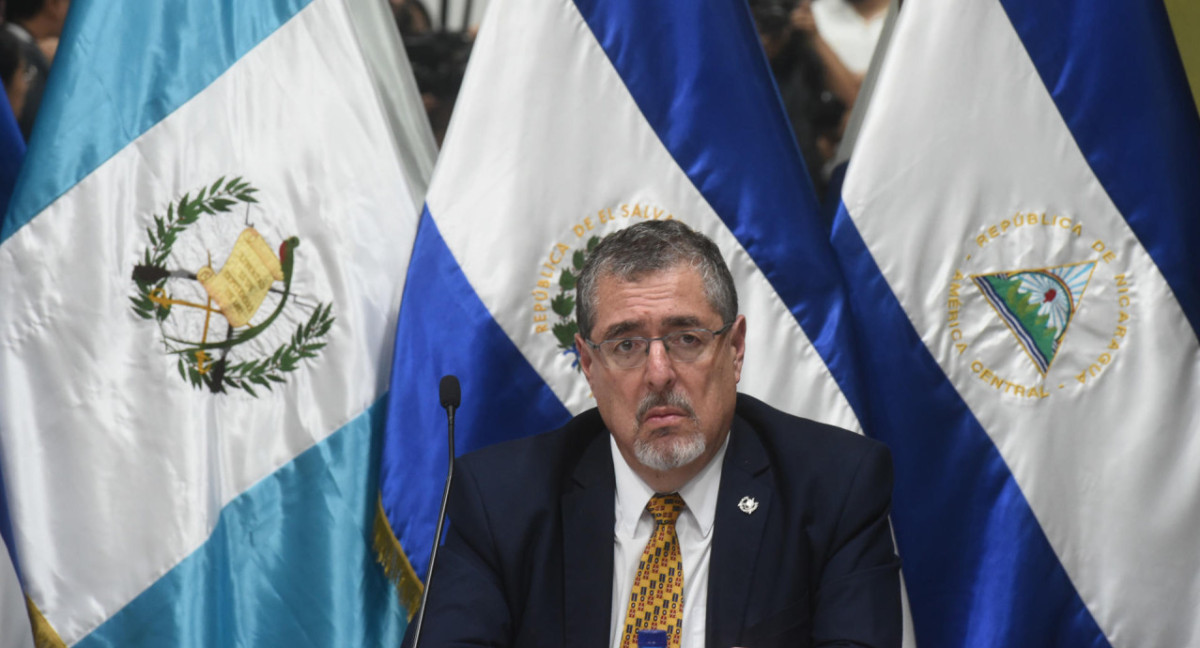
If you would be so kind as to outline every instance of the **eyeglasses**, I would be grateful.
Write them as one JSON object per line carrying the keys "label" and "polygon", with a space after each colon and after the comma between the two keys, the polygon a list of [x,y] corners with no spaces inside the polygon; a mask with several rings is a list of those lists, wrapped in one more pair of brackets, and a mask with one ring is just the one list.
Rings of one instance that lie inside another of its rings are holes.
{"label": "eyeglasses", "polygon": [[589,340],[584,340],[593,350],[597,350],[609,365],[621,369],[634,369],[642,366],[648,356],[651,343],[655,341],[661,341],[667,354],[674,362],[691,363],[699,360],[717,337],[729,330],[734,322],[729,322],[717,331],[701,328],[676,331],[660,337],[651,338],[639,337],[628,337],[607,339],[597,344]]}

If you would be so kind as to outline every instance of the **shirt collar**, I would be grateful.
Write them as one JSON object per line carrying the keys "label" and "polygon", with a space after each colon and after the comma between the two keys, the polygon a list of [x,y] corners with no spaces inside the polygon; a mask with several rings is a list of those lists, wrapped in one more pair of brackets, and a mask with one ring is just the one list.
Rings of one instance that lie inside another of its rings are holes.
{"label": "shirt collar", "polygon": [[[632,536],[647,503],[656,492],[640,478],[626,462],[610,432],[610,449],[614,466],[616,488],[615,509],[615,532],[624,536]],[[684,515],[691,515],[705,538],[711,533],[715,519],[715,510],[719,491],[721,472],[730,434],[727,434],[719,450],[705,467],[678,491],[685,503]]]}

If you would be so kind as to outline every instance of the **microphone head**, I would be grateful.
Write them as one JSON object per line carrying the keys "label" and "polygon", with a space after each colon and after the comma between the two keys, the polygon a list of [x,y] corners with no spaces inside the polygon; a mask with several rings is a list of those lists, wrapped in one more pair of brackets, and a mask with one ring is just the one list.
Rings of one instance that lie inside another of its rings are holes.
{"label": "microphone head", "polygon": [[445,408],[458,408],[461,401],[461,392],[459,380],[453,375],[447,375],[441,378],[439,386],[439,393],[441,405]]}

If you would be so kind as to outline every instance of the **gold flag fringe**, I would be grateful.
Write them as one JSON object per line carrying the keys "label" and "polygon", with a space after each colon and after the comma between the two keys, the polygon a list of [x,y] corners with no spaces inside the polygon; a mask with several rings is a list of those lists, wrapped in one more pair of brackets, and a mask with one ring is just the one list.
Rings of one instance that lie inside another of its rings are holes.
{"label": "gold flag fringe", "polygon": [[374,548],[377,554],[377,560],[382,566],[386,575],[396,587],[401,601],[407,612],[408,620],[411,621],[421,601],[423,586],[394,533],[388,521],[380,498],[378,497],[374,525]]}
{"label": "gold flag fringe", "polygon": [[58,634],[45,618],[31,598],[26,596],[27,607],[29,615],[36,648],[65,648],[65,644]]}
{"label": "gold flag fringe", "polygon": [[1200,111],[1200,37],[1200,5],[1191,0],[1166,0],[1165,4],[1177,47],[1180,54],[1196,108]]}

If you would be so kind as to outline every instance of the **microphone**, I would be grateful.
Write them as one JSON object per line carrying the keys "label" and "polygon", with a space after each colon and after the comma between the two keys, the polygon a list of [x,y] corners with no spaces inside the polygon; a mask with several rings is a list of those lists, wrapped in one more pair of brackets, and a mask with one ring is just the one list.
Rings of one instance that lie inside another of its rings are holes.
{"label": "microphone", "polygon": [[442,407],[447,409],[448,415],[451,419],[450,428],[452,434],[453,430],[452,416],[453,418],[453,410],[459,407],[461,400],[461,393],[460,384],[456,376],[452,375],[446,375],[440,380],[439,387],[439,394]]}
{"label": "microphone", "polygon": [[419,610],[416,619],[413,636],[412,648],[418,648],[434,567],[444,526],[449,493],[453,476],[455,455],[454,446],[454,432],[455,410],[459,407],[461,400],[461,388],[457,377],[453,375],[445,375],[439,383],[439,396],[442,407],[446,410],[448,423],[448,471],[446,479],[436,527],[436,531],[432,548]]}

